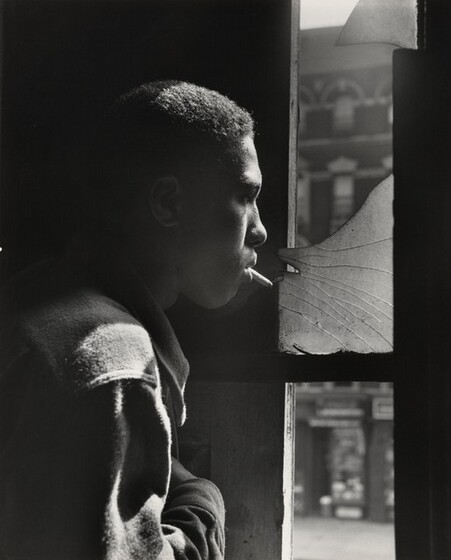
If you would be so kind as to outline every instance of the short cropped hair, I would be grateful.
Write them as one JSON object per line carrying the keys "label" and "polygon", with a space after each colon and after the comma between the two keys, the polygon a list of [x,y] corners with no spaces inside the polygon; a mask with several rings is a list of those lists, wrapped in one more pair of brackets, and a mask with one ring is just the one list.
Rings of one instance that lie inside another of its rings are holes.
{"label": "short cropped hair", "polygon": [[254,134],[254,121],[250,114],[226,96],[212,90],[182,81],[157,81],[144,84],[118,98],[103,118],[97,132],[91,159],[94,172],[91,184],[111,206],[122,208],[138,189],[154,174],[167,173],[193,158],[205,157],[206,152],[220,160],[232,156],[234,150],[245,136]]}

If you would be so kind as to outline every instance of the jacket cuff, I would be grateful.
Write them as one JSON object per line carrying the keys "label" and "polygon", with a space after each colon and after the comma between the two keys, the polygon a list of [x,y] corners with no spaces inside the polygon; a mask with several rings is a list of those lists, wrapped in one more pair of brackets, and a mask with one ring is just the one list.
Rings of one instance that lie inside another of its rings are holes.
{"label": "jacket cuff", "polygon": [[165,509],[181,506],[196,506],[208,511],[216,518],[218,522],[224,525],[225,521],[225,510],[223,498],[219,490],[215,484],[207,479],[199,478],[193,478],[183,482],[171,490],[167,498]]}

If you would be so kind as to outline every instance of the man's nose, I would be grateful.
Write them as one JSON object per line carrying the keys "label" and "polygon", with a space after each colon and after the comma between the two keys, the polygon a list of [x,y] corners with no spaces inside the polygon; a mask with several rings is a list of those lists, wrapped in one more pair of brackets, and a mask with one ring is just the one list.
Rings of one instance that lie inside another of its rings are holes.
{"label": "man's nose", "polygon": [[257,247],[261,245],[266,242],[267,236],[267,232],[261,220],[258,210],[253,214],[253,215],[248,227],[247,244],[252,247]]}

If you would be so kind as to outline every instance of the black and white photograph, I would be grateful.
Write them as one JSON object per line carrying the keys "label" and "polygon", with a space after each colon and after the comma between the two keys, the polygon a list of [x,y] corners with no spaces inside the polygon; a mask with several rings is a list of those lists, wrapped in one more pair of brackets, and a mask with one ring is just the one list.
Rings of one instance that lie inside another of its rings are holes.
{"label": "black and white photograph", "polygon": [[451,324],[451,121],[451,6],[444,0],[0,0],[0,560],[448,560],[451,556]]}

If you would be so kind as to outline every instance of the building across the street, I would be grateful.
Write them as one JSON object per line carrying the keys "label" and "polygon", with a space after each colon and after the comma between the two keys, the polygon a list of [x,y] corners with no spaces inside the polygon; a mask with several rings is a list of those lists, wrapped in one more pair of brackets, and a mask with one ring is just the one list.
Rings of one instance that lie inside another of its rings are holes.
{"label": "building across the street", "polygon": [[346,46],[335,46],[341,27],[302,30],[300,42],[300,81],[299,114],[298,229],[300,244],[315,244],[326,238],[356,212],[373,188],[392,172],[392,123],[393,117],[392,94],[392,47],[385,44],[370,44]]}
{"label": "building across the street", "polygon": [[394,511],[393,403],[393,389],[391,383],[372,382],[315,382],[297,385],[295,513],[303,515],[319,515],[347,519],[366,519],[379,522],[393,521]]}

